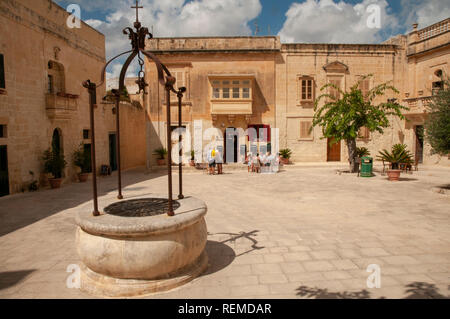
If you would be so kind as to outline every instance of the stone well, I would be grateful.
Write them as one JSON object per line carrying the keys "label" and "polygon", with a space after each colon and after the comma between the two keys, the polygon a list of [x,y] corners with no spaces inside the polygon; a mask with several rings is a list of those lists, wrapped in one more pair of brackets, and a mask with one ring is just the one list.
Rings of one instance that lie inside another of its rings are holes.
{"label": "stone well", "polygon": [[105,213],[96,217],[92,215],[91,203],[80,207],[76,219],[77,226],[76,239],[77,251],[82,262],[81,269],[81,289],[91,294],[110,297],[132,297],[172,289],[193,279],[206,269],[208,262],[205,250],[207,230],[204,218],[208,209],[204,202],[194,197],[188,197],[173,202],[175,215],[171,217],[167,216],[167,198],[152,195],[136,197],[118,202],[115,198],[100,202],[100,211]]}

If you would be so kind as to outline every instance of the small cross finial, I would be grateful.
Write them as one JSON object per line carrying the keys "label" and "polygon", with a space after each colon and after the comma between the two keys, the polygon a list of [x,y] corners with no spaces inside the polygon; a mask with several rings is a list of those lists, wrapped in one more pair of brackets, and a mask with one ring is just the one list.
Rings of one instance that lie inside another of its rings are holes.
{"label": "small cross finial", "polygon": [[133,6],[130,8],[136,9],[136,22],[139,22],[139,14],[138,10],[141,8],[142,10],[143,6],[139,6],[139,2],[140,1],[136,0],[136,2],[135,6]]}

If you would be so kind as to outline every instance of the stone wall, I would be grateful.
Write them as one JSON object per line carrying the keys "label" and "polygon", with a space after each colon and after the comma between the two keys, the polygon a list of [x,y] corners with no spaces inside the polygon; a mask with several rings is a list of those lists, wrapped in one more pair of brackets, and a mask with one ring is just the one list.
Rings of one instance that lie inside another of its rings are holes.
{"label": "stone wall", "polygon": [[[323,86],[336,77],[341,79],[341,89],[347,90],[364,75],[373,74],[368,88],[387,82],[397,88],[400,93],[389,92],[384,97],[376,99],[375,103],[385,102],[389,98],[396,98],[399,103],[407,107],[430,95],[433,78],[437,68],[448,74],[449,49],[449,29],[442,24],[447,20],[421,30],[414,29],[409,35],[398,35],[381,44],[281,44],[278,37],[230,37],[164,38],[147,40],[147,49],[154,51],[169,68],[186,72],[185,84],[188,88],[183,109],[184,125],[192,132],[194,119],[203,120],[203,128],[232,126],[226,115],[212,116],[210,105],[211,90],[207,80],[207,74],[236,74],[255,73],[262,98],[254,101],[252,122],[266,124],[279,129],[280,147],[293,149],[293,161],[327,161],[327,141],[322,139],[321,128],[315,128],[310,138],[300,138],[300,121],[311,121],[314,114],[314,104],[299,101],[299,78],[308,77],[314,80],[314,97],[318,97]],[[381,134],[371,132],[367,138],[357,138],[357,144],[368,148],[374,158],[382,148],[389,149],[394,143],[406,143],[414,155],[417,149],[415,126],[424,124],[427,110],[423,107],[405,111],[406,121],[391,117],[390,126]],[[147,100],[151,121],[147,124],[148,143],[151,149],[165,145],[165,118],[164,93],[161,86],[157,84],[155,71],[147,61],[146,66],[150,91],[155,93]],[[429,146],[425,141],[423,159],[425,164],[437,163],[449,165],[448,157],[431,156]],[[347,147],[342,140],[340,162],[347,162]],[[232,117],[237,126],[254,124]],[[149,151],[148,163],[155,162]],[[171,113],[177,113],[175,107]]]}
{"label": "stone wall", "polygon": [[[72,153],[82,143],[91,143],[83,138],[83,129],[90,129],[89,118],[89,106],[87,90],[82,87],[82,82],[88,79],[98,83],[100,79],[100,73],[105,62],[105,40],[103,35],[83,22],[80,29],[69,29],[66,24],[68,13],[62,8],[48,0],[31,1],[6,0],[0,2],[0,54],[4,55],[5,65],[6,89],[0,96],[0,124],[7,125],[7,138],[0,138],[0,145],[7,145],[10,193],[19,192],[26,188],[31,180],[31,170],[44,186],[47,176],[43,173],[43,164],[41,158],[45,149],[50,147],[54,130],[58,129],[61,134],[62,148],[68,164],[64,172],[64,182],[76,181],[77,168],[72,164]],[[112,112],[112,106],[100,102],[105,93],[105,84],[97,89],[97,108],[95,108],[97,165],[109,164],[109,133],[115,131],[115,118]],[[47,99],[49,60],[63,66],[64,72],[65,93],[70,93],[72,97],[59,97],[54,92],[51,96],[64,103],[71,104],[69,108],[49,104]],[[133,111],[124,111],[124,119],[129,119],[132,124],[131,128],[142,127],[137,124],[138,119],[144,118],[144,112]],[[127,159],[127,152],[123,152],[125,168],[143,164],[144,158],[136,160],[138,152],[133,152],[131,160]],[[124,139],[135,140],[129,136]],[[126,126],[121,132],[126,132]],[[144,129],[141,136],[145,136]]]}
{"label": "stone wall", "polygon": [[[248,124],[265,124],[275,127],[275,67],[274,58],[275,52],[245,52],[239,51],[213,52],[205,51],[204,53],[172,52],[162,52],[157,55],[171,72],[184,72],[185,76],[184,81],[187,91],[183,100],[183,123],[191,135],[191,142],[194,136],[193,125],[194,121],[201,119],[203,130],[214,127],[218,129],[223,139],[223,131],[228,127],[233,127],[247,129]],[[254,78],[252,112],[251,116],[237,115],[230,117],[223,115],[211,116],[211,92],[209,76],[227,77],[238,76],[249,76]],[[156,157],[152,152],[157,148],[162,146],[167,148],[166,137],[166,117],[165,94],[164,88],[157,81],[156,68],[147,59],[146,64],[146,80],[149,84],[149,93],[147,103],[151,121],[147,125],[148,138],[147,142],[148,152],[147,165],[150,167],[156,164]],[[172,94],[171,101],[171,125],[178,126],[178,115],[176,96]],[[205,139],[202,145],[206,145],[212,141]],[[244,143],[246,138],[242,137],[238,144]],[[264,42],[268,39],[273,40],[272,38],[263,38]],[[215,44],[217,39],[210,40]]]}
{"label": "stone wall", "polygon": [[[359,45],[339,44],[335,45],[323,44],[283,44],[281,56],[277,65],[277,104],[277,125],[280,129],[280,146],[292,149],[292,161],[305,161],[322,162],[327,161],[327,140],[322,138],[321,127],[313,128],[312,138],[306,139],[300,138],[300,121],[312,121],[314,114],[314,103],[305,103],[300,101],[299,92],[300,79],[305,76],[309,77],[314,80],[313,97],[317,98],[328,91],[320,91],[324,85],[328,83],[330,78],[339,78],[341,82],[341,89],[344,91],[349,90],[363,75],[374,74],[370,81],[370,88],[382,83],[390,81],[394,84],[398,50],[395,45]],[[373,133],[366,139],[358,139],[357,145],[367,147],[374,156],[381,147],[397,141],[394,137],[394,132],[402,129],[394,120],[393,127],[386,129],[384,135]],[[342,140],[341,145],[341,163],[348,160],[346,144]],[[391,97],[398,96],[393,92],[382,99],[378,99],[374,103],[380,103]],[[324,104],[323,98],[320,105]]]}

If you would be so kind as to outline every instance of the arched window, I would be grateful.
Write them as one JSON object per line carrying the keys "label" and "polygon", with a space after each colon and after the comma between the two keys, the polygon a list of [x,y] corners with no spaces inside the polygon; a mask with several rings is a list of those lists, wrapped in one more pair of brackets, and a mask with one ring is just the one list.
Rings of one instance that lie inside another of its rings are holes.
{"label": "arched window", "polygon": [[56,94],[59,93],[65,93],[65,85],[64,66],[61,64],[57,62],[53,61],[49,61],[48,64],[48,93]]}

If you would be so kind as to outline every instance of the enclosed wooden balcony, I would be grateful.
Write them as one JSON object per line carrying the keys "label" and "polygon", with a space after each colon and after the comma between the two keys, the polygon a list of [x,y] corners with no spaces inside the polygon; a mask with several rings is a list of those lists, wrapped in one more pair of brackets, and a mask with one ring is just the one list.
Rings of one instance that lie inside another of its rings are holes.
{"label": "enclosed wooden balcony", "polygon": [[229,101],[211,100],[211,114],[227,114],[244,115],[248,115],[252,114],[252,101],[242,100],[244,101]]}
{"label": "enclosed wooden balcony", "polygon": [[57,119],[68,120],[72,118],[74,114],[77,110],[78,102],[78,95],[67,94],[61,93],[56,94],[50,93],[46,93],[46,108],[47,116],[51,119]]}

